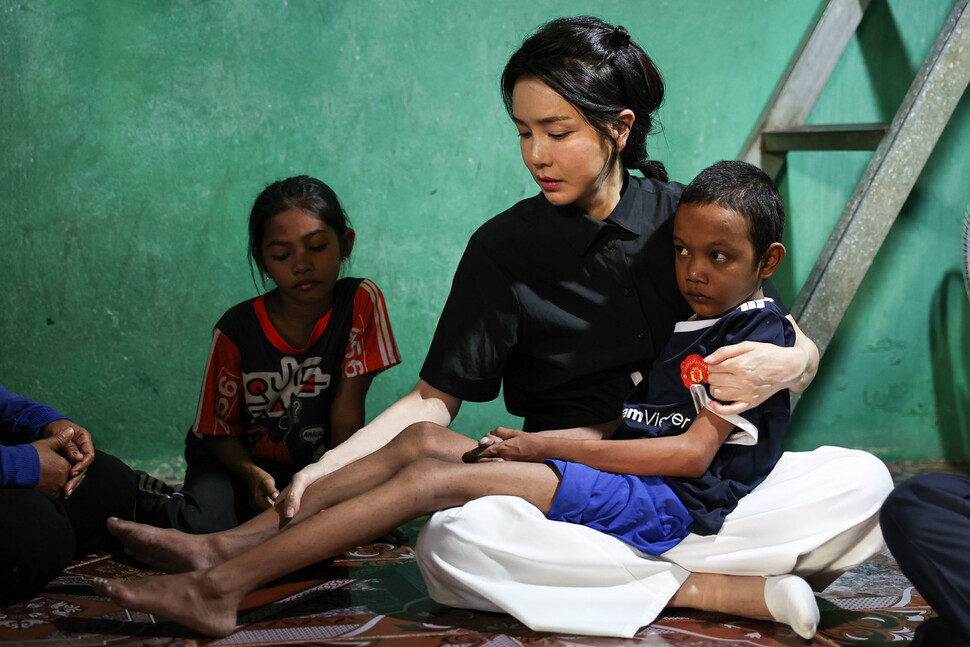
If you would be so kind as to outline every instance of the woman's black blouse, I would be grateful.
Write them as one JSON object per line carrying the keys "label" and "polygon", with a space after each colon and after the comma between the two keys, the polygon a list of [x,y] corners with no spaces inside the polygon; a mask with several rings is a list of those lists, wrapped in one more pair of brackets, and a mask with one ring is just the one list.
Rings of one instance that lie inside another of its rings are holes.
{"label": "woman's black blouse", "polygon": [[502,386],[509,413],[524,417],[526,430],[552,429],[600,423],[618,418],[624,397],[632,389],[631,372],[646,372],[676,323],[692,313],[676,287],[672,241],[672,220],[683,185],[629,176],[619,204],[605,221],[596,221],[573,206],[555,207],[540,194],[521,202],[485,223],[471,238],[456,271],[451,289],[420,377],[439,390],[467,401],[487,401],[496,398]]}

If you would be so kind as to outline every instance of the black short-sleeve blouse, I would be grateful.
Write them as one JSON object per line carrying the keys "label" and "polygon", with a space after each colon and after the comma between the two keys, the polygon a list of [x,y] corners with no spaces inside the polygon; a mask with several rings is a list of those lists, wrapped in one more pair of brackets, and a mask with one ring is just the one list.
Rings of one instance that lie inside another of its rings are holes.
{"label": "black short-sleeve blouse", "polygon": [[471,402],[493,400],[503,385],[508,412],[525,418],[524,428],[534,430],[595,424],[616,418],[632,385],[630,374],[636,370],[645,374],[676,323],[692,313],[676,287],[670,226],[683,185],[629,176],[619,204],[605,221],[596,221],[573,206],[553,207],[541,194],[521,202],[485,223],[471,238],[461,260],[420,377],[441,391]]}

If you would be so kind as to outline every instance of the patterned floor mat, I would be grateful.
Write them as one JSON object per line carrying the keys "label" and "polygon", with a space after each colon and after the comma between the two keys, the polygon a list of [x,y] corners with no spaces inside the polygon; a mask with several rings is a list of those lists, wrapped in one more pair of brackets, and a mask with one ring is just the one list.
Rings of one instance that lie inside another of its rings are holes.
{"label": "patterned floor mat", "polygon": [[144,613],[130,612],[95,594],[89,583],[94,576],[137,578],[155,573],[132,562],[101,555],[75,564],[48,586],[42,595],[22,605],[0,608],[0,641],[22,645],[83,647],[89,645],[266,645],[319,644],[365,647],[430,647],[434,645],[509,647],[656,645],[702,647],[725,644],[755,647],[908,643],[918,625],[933,613],[900,573],[888,554],[881,555],[837,581],[818,599],[822,617],[819,634],[809,643],[781,625],[683,609],[671,609],[631,640],[534,633],[509,616],[442,607],[429,599],[410,547],[384,543],[361,547],[330,564],[307,569],[247,596],[239,613],[239,628],[231,636],[214,640],[198,636],[179,626]]}

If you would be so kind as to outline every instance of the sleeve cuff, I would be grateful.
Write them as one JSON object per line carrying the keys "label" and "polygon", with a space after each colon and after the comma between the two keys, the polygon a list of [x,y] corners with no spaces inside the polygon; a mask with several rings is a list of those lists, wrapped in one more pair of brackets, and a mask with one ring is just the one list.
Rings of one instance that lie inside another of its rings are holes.
{"label": "sleeve cuff", "polygon": [[4,487],[12,487],[33,488],[39,483],[40,475],[40,460],[36,450],[31,444],[24,444],[13,446],[5,446],[0,449],[0,481]]}
{"label": "sleeve cuff", "polygon": [[706,408],[719,417],[735,425],[735,430],[731,432],[723,443],[748,446],[757,444],[758,438],[758,428],[742,416],[736,414],[730,415],[722,415],[714,411],[709,405],[712,400],[703,384],[692,384],[690,390],[696,413]]}

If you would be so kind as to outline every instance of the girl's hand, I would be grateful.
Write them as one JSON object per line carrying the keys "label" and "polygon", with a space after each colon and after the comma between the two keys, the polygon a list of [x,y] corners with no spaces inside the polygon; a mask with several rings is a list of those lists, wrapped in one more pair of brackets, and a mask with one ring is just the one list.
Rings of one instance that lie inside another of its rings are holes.
{"label": "girl's hand", "polygon": [[252,503],[255,508],[260,511],[266,510],[272,507],[279,495],[278,491],[275,487],[275,479],[267,472],[254,466],[253,470],[250,477],[250,488],[252,495]]}
{"label": "girl's hand", "polygon": [[492,460],[511,460],[525,462],[539,462],[545,458],[541,451],[546,442],[545,438],[524,431],[499,427],[482,437],[477,448],[466,453],[463,457],[463,462],[482,462]]}
{"label": "girl's hand", "polygon": [[741,343],[720,348],[704,359],[709,368],[710,395],[718,400],[732,402],[728,405],[713,401],[709,404],[714,412],[723,415],[739,414],[760,404],[779,390],[801,384],[810,364],[803,349],[796,346],[787,348],[768,343],[746,341]]}

